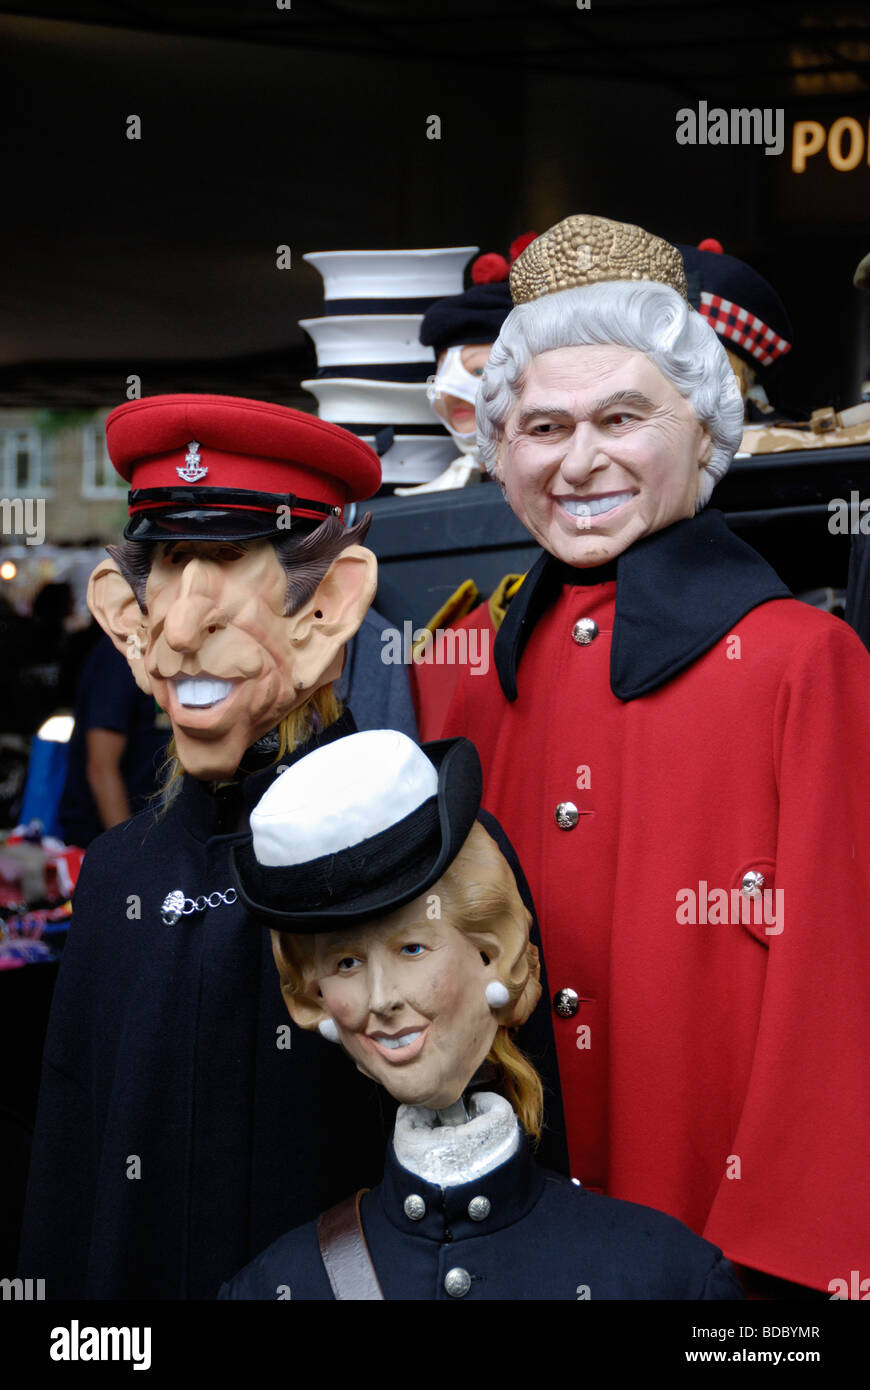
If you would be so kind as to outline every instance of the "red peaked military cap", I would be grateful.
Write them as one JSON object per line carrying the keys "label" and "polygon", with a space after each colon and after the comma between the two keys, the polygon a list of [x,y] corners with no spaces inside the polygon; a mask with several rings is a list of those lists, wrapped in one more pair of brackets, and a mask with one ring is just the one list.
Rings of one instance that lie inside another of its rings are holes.
{"label": "red peaked military cap", "polygon": [[290,507],[290,517],[322,520],[329,515],[341,515],[344,504],[369,497],[381,486],[381,465],[374,451],[355,435],[318,417],[273,403],[209,394],[175,394],[146,397],[123,404],[110,413],[106,423],[107,448],[115,469],[130,484],[129,503],[130,519],[124,533],[128,539],[146,541],[177,539],[250,539],[288,530],[287,513],[277,509]]}

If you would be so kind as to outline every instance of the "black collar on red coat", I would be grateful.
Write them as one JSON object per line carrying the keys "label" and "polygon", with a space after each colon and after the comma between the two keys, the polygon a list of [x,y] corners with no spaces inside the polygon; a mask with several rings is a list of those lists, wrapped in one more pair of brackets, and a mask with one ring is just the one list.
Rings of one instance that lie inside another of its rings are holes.
{"label": "black collar on red coat", "polygon": [[525,646],[542,613],[553,604],[565,583],[592,584],[617,579],[616,604],[610,668],[611,689],[616,697],[627,702],[660,688],[700,658],[748,612],[765,601],[793,596],[769,564],[753,549],[729,530],[722,512],[706,511],[642,538],[607,566],[578,570],[543,552],[528,574],[508,609],[494,642],[495,663],[502,689],[509,702],[518,699],[517,671]]}

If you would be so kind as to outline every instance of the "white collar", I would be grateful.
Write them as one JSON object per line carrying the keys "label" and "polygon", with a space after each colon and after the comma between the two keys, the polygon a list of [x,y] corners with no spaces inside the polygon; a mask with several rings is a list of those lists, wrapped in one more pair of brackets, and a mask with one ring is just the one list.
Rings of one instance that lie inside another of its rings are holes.
{"label": "white collar", "polygon": [[393,1139],[394,1153],[402,1166],[434,1186],[451,1187],[474,1181],[503,1164],[516,1152],[520,1142],[520,1129],[515,1112],[508,1101],[495,1093],[483,1092],[470,1097],[468,1104],[471,1117],[466,1123],[456,1126],[436,1125],[437,1113],[425,1107],[401,1105],[398,1111]]}

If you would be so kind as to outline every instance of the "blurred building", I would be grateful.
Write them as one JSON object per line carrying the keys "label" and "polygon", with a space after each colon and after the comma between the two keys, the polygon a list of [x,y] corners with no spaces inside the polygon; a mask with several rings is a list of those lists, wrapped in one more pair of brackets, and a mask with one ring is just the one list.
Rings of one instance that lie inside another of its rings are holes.
{"label": "blurred building", "polygon": [[[94,544],[116,538],[126,519],[126,485],[114,472],[106,452],[104,422],[108,411],[53,411],[0,408],[0,498],[44,501],[44,544]],[[0,517],[3,527],[0,546],[27,544],[26,536],[12,533],[13,516],[4,512]]]}

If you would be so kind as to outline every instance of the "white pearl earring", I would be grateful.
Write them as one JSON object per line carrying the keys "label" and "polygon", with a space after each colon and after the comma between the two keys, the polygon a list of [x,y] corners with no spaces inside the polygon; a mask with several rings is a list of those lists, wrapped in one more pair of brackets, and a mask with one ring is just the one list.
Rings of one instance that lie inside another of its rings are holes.
{"label": "white pearl earring", "polygon": [[318,1030],[323,1037],[329,1041],[335,1043],[339,1043],[339,1035],[338,1028],[334,1020],[327,1016],[318,1023]]}
{"label": "white pearl earring", "polygon": [[487,1002],[492,1009],[496,1010],[506,1005],[510,1000],[510,995],[508,990],[504,984],[498,980],[494,980],[486,985],[485,994]]}

